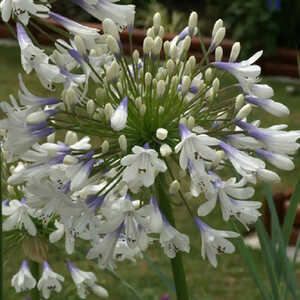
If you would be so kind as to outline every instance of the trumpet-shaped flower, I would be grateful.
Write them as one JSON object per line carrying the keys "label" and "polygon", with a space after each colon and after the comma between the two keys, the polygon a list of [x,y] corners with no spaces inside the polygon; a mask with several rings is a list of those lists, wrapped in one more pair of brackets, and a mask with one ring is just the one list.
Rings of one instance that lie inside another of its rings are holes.
{"label": "trumpet-shaped flower", "polygon": [[36,281],[34,277],[32,275],[29,268],[28,261],[24,260],[18,273],[14,275],[11,281],[11,285],[15,288],[16,292],[18,293],[26,291],[33,289],[36,285]]}

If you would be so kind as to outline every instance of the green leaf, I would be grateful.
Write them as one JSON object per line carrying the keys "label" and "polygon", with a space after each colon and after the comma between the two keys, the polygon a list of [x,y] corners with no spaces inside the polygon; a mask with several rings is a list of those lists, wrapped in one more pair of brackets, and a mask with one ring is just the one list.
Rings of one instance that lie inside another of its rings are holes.
{"label": "green leaf", "polygon": [[266,231],[263,224],[260,219],[259,219],[256,224],[256,228],[258,235],[261,247],[266,264],[266,268],[267,270],[268,276],[272,289],[273,298],[277,300],[280,300],[279,289],[280,288],[278,275],[279,275],[276,271],[274,259],[276,255],[275,250],[275,248],[273,247],[267,232]]}
{"label": "green leaf", "polygon": [[300,179],[297,184],[294,192],[291,198],[290,203],[288,210],[284,219],[283,230],[283,236],[285,244],[288,245],[292,231],[294,222],[296,215],[297,207],[300,201]]}
{"label": "green leaf", "polygon": [[[271,298],[269,292],[266,291],[266,289],[262,283],[262,280],[260,276],[260,273],[257,268],[254,262],[249,250],[245,244],[243,239],[244,238],[240,237],[234,240],[235,244],[242,256],[249,269],[249,271],[255,282],[260,292],[263,299],[266,300],[270,300]],[[239,232],[238,227],[236,226],[234,222],[230,221],[231,225],[236,232]]]}

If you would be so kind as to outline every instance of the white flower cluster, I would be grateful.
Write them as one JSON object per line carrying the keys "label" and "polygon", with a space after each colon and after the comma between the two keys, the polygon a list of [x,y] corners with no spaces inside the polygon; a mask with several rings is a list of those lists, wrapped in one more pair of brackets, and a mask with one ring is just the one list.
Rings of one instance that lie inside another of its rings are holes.
{"label": "white flower cluster", "polygon": [[[33,1],[5,0],[0,4],[4,22],[13,12],[18,18],[17,29],[22,65],[26,73],[35,71],[43,86],[51,92],[58,86],[63,90],[59,96],[47,98],[33,95],[25,86],[20,75],[21,88],[17,100],[11,95],[11,103],[1,102],[0,107],[7,117],[0,121],[0,127],[3,133],[3,151],[11,172],[8,182],[12,196],[15,190],[24,197],[20,200],[3,201],[4,231],[23,228],[32,236],[38,235],[37,222],[42,222],[43,226],[56,226],[48,237],[52,244],[64,238],[67,254],[74,253],[76,239],[87,240],[90,244],[87,259],[97,259],[100,268],[113,268],[116,262],[125,259],[134,260],[153,243],[158,241],[168,257],[175,258],[178,251],[190,252],[189,237],[177,231],[167,215],[171,197],[180,197],[191,215],[186,220],[193,220],[201,233],[203,259],[207,256],[212,266],[217,266],[217,254],[234,252],[234,245],[226,239],[239,236],[235,232],[216,230],[207,225],[198,217],[207,216],[219,203],[225,222],[234,217],[246,227],[258,219],[261,202],[249,201],[254,194],[254,184],[259,180],[274,182],[280,179],[276,173],[268,169],[265,161],[280,169],[293,170],[292,156],[299,147],[300,131],[286,131],[286,125],[277,125],[267,128],[260,127],[260,121],[247,122],[247,118],[253,108],[260,108],[278,117],[289,115],[287,107],[272,100],[273,92],[271,87],[259,83],[260,67],[254,64],[262,54],[261,50],[246,61],[236,62],[240,51],[240,44],[235,42],[228,62],[222,61],[223,51],[220,45],[225,35],[225,28],[221,19],[216,22],[212,34],[212,43],[202,61],[198,65],[195,57],[188,55],[192,40],[198,33],[198,15],[193,11],[186,28],[171,41],[163,42],[164,30],[159,12],[154,16],[153,25],[147,32],[143,45],[143,56],[136,49],[126,58],[119,33],[119,29],[127,25],[131,35],[134,16],[134,6],[120,6],[107,0],[73,0],[73,2],[103,21],[103,35],[96,29],[84,26],[50,11],[47,5],[37,8]],[[46,13],[65,28],[71,37],[69,41],[57,40],[52,54],[48,55],[34,44],[25,29],[26,22],[20,16],[37,15],[36,11]],[[69,265],[81,299],[85,297],[87,286],[97,294],[105,293],[95,283],[94,275],[85,273]],[[225,70],[238,80],[238,84],[223,87],[221,79]],[[191,211],[189,204],[192,198],[203,199],[208,201],[199,204],[198,212]],[[52,278],[54,290],[59,291],[60,285]],[[24,13],[19,15],[17,7],[21,2]],[[238,173],[238,178],[230,176],[232,168]],[[207,61],[214,51],[215,62]],[[228,96],[227,91],[236,92],[236,97]],[[32,278],[26,286],[34,286]],[[38,286],[44,291],[43,281]]]}

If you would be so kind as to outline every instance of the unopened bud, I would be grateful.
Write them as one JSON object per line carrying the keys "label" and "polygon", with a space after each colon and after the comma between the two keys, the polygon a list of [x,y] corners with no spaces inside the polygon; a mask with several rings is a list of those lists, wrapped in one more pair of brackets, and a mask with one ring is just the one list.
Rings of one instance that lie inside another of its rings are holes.
{"label": "unopened bud", "polygon": [[164,95],[165,91],[165,82],[163,80],[159,80],[157,84],[157,97],[160,98]]}
{"label": "unopened bud", "polygon": [[48,112],[46,111],[42,111],[34,112],[28,115],[26,119],[26,123],[29,124],[38,124],[46,121],[48,117],[56,113],[56,111],[48,110]]}
{"label": "unopened bud", "polygon": [[191,38],[190,36],[186,36],[183,42],[183,47],[184,51],[189,51],[189,49],[191,45]]}
{"label": "unopened bud", "polygon": [[160,148],[160,153],[162,157],[166,157],[172,154],[172,151],[171,147],[167,144],[163,144]]}
{"label": "unopened bud", "polygon": [[158,111],[160,115],[164,113],[165,110],[163,106],[159,106],[159,110]]}
{"label": "unopened bud", "polygon": [[140,108],[142,104],[142,100],[141,97],[137,97],[139,98],[135,99],[135,104],[137,108]]}
{"label": "unopened bud", "polygon": [[95,103],[91,98],[87,103],[87,112],[89,116],[92,116],[94,113],[96,109]]}
{"label": "unopened bud", "polygon": [[115,56],[119,57],[120,55],[120,49],[119,45],[117,41],[112,35],[108,35],[107,38],[106,43],[107,41],[107,45],[109,49]]}
{"label": "unopened bud", "polygon": [[152,74],[149,72],[148,71],[145,75],[145,84],[146,86],[150,86],[152,82]]}
{"label": "unopened bud", "polygon": [[238,111],[241,109],[244,104],[245,98],[243,94],[239,94],[236,98],[235,105],[235,110]]}
{"label": "unopened bud", "polygon": [[147,38],[148,37],[154,38],[155,36],[154,28],[148,28],[146,34]]}
{"label": "unopened bud", "polygon": [[188,120],[187,121],[187,126],[191,131],[195,126],[195,120],[193,116],[189,116]]}
{"label": "unopened bud", "polygon": [[138,50],[134,50],[133,54],[132,55],[135,65],[136,63],[137,65],[140,57],[139,51]]}
{"label": "unopened bud", "polygon": [[211,46],[213,48],[217,47],[223,40],[225,36],[226,32],[226,28],[224,27],[220,27],[222,28],[219,28],[217,32],[212,41]]}
{"label": "unopened bud", "polygon": [[213,87],[214,93],[218,93],[220,86],[220,80],[217,78],[216,77],[213,81],[212,85]]}
{"label": "unopened bud", "polygon": [[212,80],[213,74],[212,70],[213,69],[209,68],[205,71],[205,80],[206,82],[210,82]]}
{"label": "unopened bud", "polygon": [[190,30],[192,31],[198,24],[198,14],[196,12],[192,12],[190,15],[188,25]]}
{"label": "unopened bud", "polygon": [[223,20],[221,19],[219,19],[215,22],[212,33],[212,37],[213,37],[215,36],[217,31],[222,27],[223,27]]}
{"label": "unopened bud", "polygon": [[174,180],[170,185],[169,190],[169,192],[171,195],[175,195],[180,189],[180,182],[179,184],[178,180]]}
{"label": "unopened bud", "polygon": [[165,32],[163,25],[162,27],[161,25],[158,33],[158,36],[162,39],[163,39]]}
{"label": "unopened bud", "polygon": [[252,110],[252,106],[250,104],[246,104],[248,105],[243,106],[237,114],[235,118],[235,119],[240,120],[244,119],[245,118],[249,115]]}
{"label": "unopened bud", "polygon": [[153,17],[153,26],[156,34],[158,33],[161,25],[161,16],[159,12],[157,12]]}
{"label": "unopened bud", "polygon": [[119,35],[119,31],[117,26],[111,19],[107,18],[105,19],[104,20],[102,24],[103,28],[103,30],[104,34],[108,34],[113,36],[116,40],[118,40],[120,39]]}
{"label": "unopened bud", "polygon": [[72,131],[67,131],[67,132],[65,136],[64,144],[68,146],[72,145],[78,142],[78,138],[77,133],[76,133]]}
{"label": "unopened bud", "polygon": [[173,75],[175,70],[176,65],[175,64],[173,60],[169,59],[166,64],[166,67],[169,75]]}
{"label": "unopened bud", "polygon": [[148,37],[148,36],[144,39],[143,46],[143,51],[144,55],[150,55],[151,52],[154,46],[154,42],[152,37]]}
{"label": "unopened bud", "polygon": [[66,155],[63,160],[63,163],[66,165],[73,165],[77,163],[78,163],[78,159],[75,157],[70,155]]}
{"label": "unopened bud", "polygon": [[277,173],[274,172],[266,169],[258,169],[257,173],[257,177],[265,182],[272,183],[279,183],[281,180]]}
{"label": "unopened bud", "polygon": [[230,55],[229,62],[235,62],[239,55],[241,48],[240,44],[239,42],[235,42],[232,47]]}
{"label": "unopened bud", "polygon": [[106,75],[106,79],[108,83],[116,83],[118,80],[120,76],[120,68],[119,64],[115,61],[114,61],[107,70]]}
{"label": "unopened bud", "polygon": [[215,50],[215,61],[218,62],[222,61],[223,55],[223,48],[220,46],[218,46]]}
{"label": "unopened bud", "polygon": [[154,41],[153,51],[152,49],[152,51],[155,56],[159,56],[162,48],[162,40],[161,38],[157,36]]}
{"label": "unopened bud", "polygon": [[167,130],[164,128],[160,128],[158,129],[157,129],[156,133],[156,137],[160,140],[165,140],[167,138],[168,134],[168,130]]}
{"label": "unopened bud", "polygon": [[166,57],[169,57],[170,49],[170,42],[169,41],[165,41],[163,45],[164,48],[164,52]]}
{"label": "unopened bud", "polygon": [[85,55],[86,53],[86,48],[84,42],[80,36],[76,35],[75,34],[74,41],[74,42],[78,51],[80,54],[81,55]]}
{"label": "unopened bud", "polygon": [[108,141],[106,140],[102,143],[101,147],[103,155],[104,154],[108,152],[109,150],[110,145]]}
{"label": "unopened bud", "polygon": [[127,139],[125,135],[121,135],[118,140],[119,142],[120,148],[123,153],[126,153],[127,151]]}
{"label": "unopened bud", "polygon": [[47,136],[47,142],[50,143],[55,143],[56,137],[56,133],[55,132]]}
{"label": "unopened bud", "polygon": [[184,95],[189,91],[191,83],[191,78],[188,76],[183,76],[182,83],[182,88],[181,90],[183,95]]}
{"label": "unopened bud", "polygon": [[113,107],[112,107],[111,103],[107,103],[104,108],[104,111],[107,122],[108,120],[109,122],[114,111]]}
{"label": "unopened bud", "polygon": [[185,125],[187,128],[187,119],[184,117],[180,119],[179,122],[181,124]]}

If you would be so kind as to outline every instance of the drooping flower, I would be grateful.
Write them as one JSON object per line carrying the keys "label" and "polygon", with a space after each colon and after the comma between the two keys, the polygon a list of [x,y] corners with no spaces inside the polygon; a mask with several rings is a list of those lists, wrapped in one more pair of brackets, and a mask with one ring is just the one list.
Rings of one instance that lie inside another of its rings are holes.
{"label": "drooping flower", "polygon": [[18,273],[14,275],[11,281],[11,285],[15,288],[16,292],[18,293],[26,291],[33,289],[36,285],[36,281],[34,277],[32,275],[29,268],[28,261],[24,260]]}

